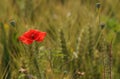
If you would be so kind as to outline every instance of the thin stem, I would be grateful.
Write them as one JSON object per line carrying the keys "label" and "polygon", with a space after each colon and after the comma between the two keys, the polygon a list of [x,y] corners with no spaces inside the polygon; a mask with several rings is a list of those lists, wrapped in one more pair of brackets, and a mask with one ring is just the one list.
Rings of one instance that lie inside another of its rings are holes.
{"label": "thin stem", "polygon": [[103,33],[104,29],[102,30],[101,31],[98,38],[94,47],[94,50],[96,48],[98,44]]}
{"label": "thin stem", "polygon": [[112,72],[111,74],[112,68],[112,40],[111,43],[109,47],[109,51],[110,63],[110,79],[112,79]]}

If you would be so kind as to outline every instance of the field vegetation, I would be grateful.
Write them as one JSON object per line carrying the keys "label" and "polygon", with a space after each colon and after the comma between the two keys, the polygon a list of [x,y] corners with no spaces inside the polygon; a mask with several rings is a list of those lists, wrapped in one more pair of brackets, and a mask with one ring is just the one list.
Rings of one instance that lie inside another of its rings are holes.
{"label": "field vegetation", "polygon": [[[120,4],[119,6],[120,0],[0,0],[0,57],[0,79],[120,79]],[[43,41],[39,42],[34,41],[32,44],[25,44],[18,38],[30,29],[35,29],[47,33]]]}

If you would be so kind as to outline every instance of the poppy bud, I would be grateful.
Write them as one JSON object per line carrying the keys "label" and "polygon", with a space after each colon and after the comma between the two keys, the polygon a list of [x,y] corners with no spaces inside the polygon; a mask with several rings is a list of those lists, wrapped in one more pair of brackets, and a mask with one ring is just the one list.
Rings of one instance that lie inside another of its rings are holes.
{"label": "poppy bud", "polygon": [[16,24],[15,20],[11,20],[10,23],[11,26],[15,27],[16,25]]}
{"label": "poppy bud", "polygon": [[96,3],[96,8],[98,8],[99,9],[101,5],[100,3]]}
{"label": "poppy bud", "polygon": [[101,29],[103,29],[105,26],[105,24],[103,23],[100,24]]}

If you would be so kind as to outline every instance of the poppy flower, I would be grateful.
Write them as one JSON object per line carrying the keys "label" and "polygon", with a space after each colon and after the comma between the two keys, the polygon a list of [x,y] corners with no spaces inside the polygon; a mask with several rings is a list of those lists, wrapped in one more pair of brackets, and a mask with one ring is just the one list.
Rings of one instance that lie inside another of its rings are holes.
{"label": "poppy flower", "polygon": [[30,30],[24,33],[24,34],[19,37],[19,40],[25,44],[32,44],[34,41],[41,42],[43,41],[46,35],[46,32],[42,32],[34,29],[30,29]]}

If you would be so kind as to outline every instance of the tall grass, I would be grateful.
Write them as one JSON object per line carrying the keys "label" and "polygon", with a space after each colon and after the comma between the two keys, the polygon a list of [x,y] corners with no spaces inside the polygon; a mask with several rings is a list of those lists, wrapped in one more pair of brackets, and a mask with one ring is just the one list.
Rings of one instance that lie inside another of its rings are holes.
{"label": "tall grass", "polygon": [[[114,0],[114,5],[112,0],[108,0],[104,1],[104,0],[99,1],[93,0],[85,0],[87,1],[81,0],[30,0],[4,0],[3,3],[0,3],[1,8],[0,9],[0,79],[32,79],[30,78],[37,79],[120,79],[119,73],[120,75],[119,68],[119,57],[120,51],[119,47],[120,43],[119,41],[120,37],[119,35],[120,31],[120,26],[119,19],[120,21],[119,10],[120,6],[118,4],[120,1],[118,0]],[[39,43],[34,43],[30,45],[25,45],[18,40],[19,35],[31,28],[32,28],[47,32],[47,36],[43,42]],[[96,3],[101,3],[100,8],[96,7]]]}

